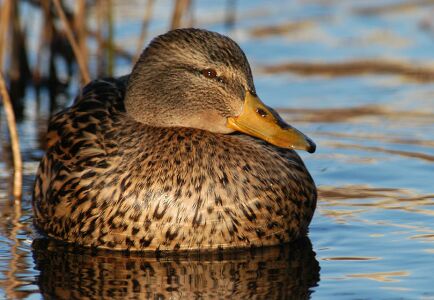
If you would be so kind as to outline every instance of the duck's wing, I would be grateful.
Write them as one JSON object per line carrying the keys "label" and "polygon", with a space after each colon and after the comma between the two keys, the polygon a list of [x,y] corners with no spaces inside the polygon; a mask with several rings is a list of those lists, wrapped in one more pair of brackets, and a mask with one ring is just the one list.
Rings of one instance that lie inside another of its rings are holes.
{"label": "duck's wing", "polygon": [[75,207],[76,201],[86,198],[82,191],[91,186],[98,174],[108,167],[111,161],[116,158],[116,145],[107,138],[106,131],[116,132],[113,128],[113,118],[123,114],[124,110],[123,100],[128,77],[122,77],[117,79],[96,80],[87,85],[72,106],[56,114],[50,122],[47,135],[47,151],[40,164],[36,177],[33,196],[33,201],[36,219],[36,223],[49,232],[51,227],[46,227],[44,223],[50,223],[52,218],[58,216],[64,205],[68,207]]}

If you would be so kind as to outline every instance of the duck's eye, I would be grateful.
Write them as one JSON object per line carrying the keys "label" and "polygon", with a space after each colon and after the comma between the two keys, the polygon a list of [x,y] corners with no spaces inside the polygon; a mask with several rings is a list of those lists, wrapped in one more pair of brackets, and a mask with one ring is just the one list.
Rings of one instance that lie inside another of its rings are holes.
{"label": "duck's eye", "polygon": [[208,78],[213,79],[217,77],[217,72],[213,69],[205,69],[203,70],[202,71],[202,75],[203,75]]}

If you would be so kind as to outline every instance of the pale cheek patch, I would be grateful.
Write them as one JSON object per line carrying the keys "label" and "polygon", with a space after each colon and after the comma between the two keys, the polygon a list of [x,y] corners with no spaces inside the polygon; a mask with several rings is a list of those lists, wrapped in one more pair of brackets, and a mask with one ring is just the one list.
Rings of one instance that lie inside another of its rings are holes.
{"label": "pale cheek patch", "polygon": [[226,117],[221,116],[218,112],[211,111],[207,112],[203,112],[184,120],[180,120],[180,124],[177,126],[184,127],[195,128],[209,131],[215,133],[221,133],[226,134],[234,132],[231,128],[226,127]]}

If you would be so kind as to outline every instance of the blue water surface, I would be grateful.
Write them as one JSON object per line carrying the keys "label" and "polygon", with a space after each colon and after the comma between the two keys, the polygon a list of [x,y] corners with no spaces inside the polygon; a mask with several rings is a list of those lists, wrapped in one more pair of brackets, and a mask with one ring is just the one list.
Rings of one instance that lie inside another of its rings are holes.
{"label": "blue water surface", "polygon": [[[53,245],[38,236],[32,225],[31,196],[32,184],[39,159],[43,156],[42,143],[49,115],[44,98],[37,107],[34,90],[27,92],[25,117],[19,124],[22,151],[24,158],[24,195],[20,214],[16,210],[9,197],[11,166],[7,159],[0,161],[0,298],[17,299],[64,298],[118,298],[187,299],[191,298],[332,299],[434,299],[434,117],[434,82],[396,72],[376,73],[328,74],[314,73],[309,76],[292,72],[272,73],[263,71],[265,66],[293,63],[343,63],[366,60],[379,62],[390,61],[408,68],[424,67],[434,73],[434,3],[427,1],[288,1],[272,2],[239,0],[235,6],[235,21],[232,26],[225,24],[227,1],[200,0],[193,3],[194,20],[184,19],[185,23],[227,34],[237,40],[252,64],[257,91],[265,103],[278,109],[286,120],[316,141],[318,151],[314,154],[300,153],[317,184],[319,191],[318,207],[310,228],[309,239],[289,249],[267,249],[259,253],[217,258],[184,259],[126,257],[119,254],[101,253],[91,254]],[[131,53],[135,51],[146,1],[115,1],[115,41]],[[157,1],[147,40],[168,30],[173,1]],[[118,57],[115,68],[116,76],[130,71],[131,63]],[[257,35],[259,29],[284,27],[298,22],[303,24],[293,29]],[[2,143],[7,145],[4,119],[0,119]],[[134,290],[132,280],[137,274],[141,289]],[[29,6],[28,11],[34,14],[36,24],[42,16]],[[35,49],[38,36],[35,32],[30,48]],[[7,158],[8,152],[5,146],[0,151],[1,156]],[[79,89],[76,85],[70,88],[72,94]]]}

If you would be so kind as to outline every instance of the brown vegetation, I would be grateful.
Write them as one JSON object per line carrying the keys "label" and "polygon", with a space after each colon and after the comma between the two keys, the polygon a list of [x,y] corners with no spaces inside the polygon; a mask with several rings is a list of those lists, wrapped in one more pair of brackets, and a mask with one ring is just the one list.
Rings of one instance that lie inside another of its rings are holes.
{"label": "brown vegetation", "polygon": [[[19,1],[5,0],[0,5],[0,92],[10,134],[14,166],[14,183],[13,194],[16,200],[21,197],[22,174],[22,166],[15,118],[21,119],[23,115],[23,104],[22,100],[28,83],[33,83],[38,94],[40,89],[44,87],[48,89],[50,96],[50,111],[54,110],[56,106],[56,95],[66,90],[73,76],[73,69],[77,64],[81,77],[81,85],[87,84],[93,77],[109,76],[114,74],[114,61],[116,57],[121,57],[133,63],[140,53],[147,35],[147,30],[153,9],[154,0],[148,0],[145,8],[142,27],[136,53],[131,53],[115,43],[113,36],[114,19],[113,14],[113,4],[111,0],[97,0],[93,2],[82,0],[75,1],[73,11],[69,10],[64,4],[62,0],[25,0]],[[26,2],[42,12],[43,20],[40,30],[40,35],[35,64],[31,66],[28,59],[27,33],[22,27],[20,10],[21,5]],[[170,28],[182,27],[183,23],[183,16],[191,10],[191,0],[174,0],[174,6]],[[97,71],[89,70],[90,53],[88,47],[89,38],[96,40],[98,44],[97,51]],[[98,20],[96,29],[89,28],[87,21],[87,12],[92,5],[96,6]],[[68,79],[59,79],[57,67],[55,60],[62,57],[66,64],[68,72]],[[44,61],[48,61],[48,68],[44,68]],[[7,66],[3,65],[5,61],[9,62]],[[7,71],[3,78],[3,70]]]}
{"label": "brown vegetation", "polygon": [[265,66],[262,67],[262,71],[266,73],[280,73],[289,72],[307,76],[312,76],[317,75],[334,77],[343,76],[352,76],[364,74],[383,74],[403,76],[411,80],[418,82],[430,82],[434,81],[434,67],[427,67],[419,66],[408,63],[379,60],[355,60],[353,61],[331,63],[326,63],[296,62],[282,63],[277,65]]}

